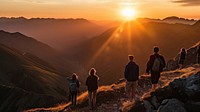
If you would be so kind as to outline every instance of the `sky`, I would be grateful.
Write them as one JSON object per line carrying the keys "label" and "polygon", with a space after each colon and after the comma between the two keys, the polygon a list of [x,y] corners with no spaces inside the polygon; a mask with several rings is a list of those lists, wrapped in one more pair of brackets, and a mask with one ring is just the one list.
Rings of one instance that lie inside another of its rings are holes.
{"label": "sky", "polygon": [[187,18],[192,19],[200,19],[200,0],[0,0],[0,16],[3,17],[19,17],[21,16],[29,18],[33,18],[37,17],[44,18],[83,18],[91,20],[118,20],[123,19],[123,17],[121,13],[124,8],[129,7],[135,9],[137,13],[136,12],[135,18],[139,17],[158,18],[162,19],[163,18],[170,16],[175,16]]}

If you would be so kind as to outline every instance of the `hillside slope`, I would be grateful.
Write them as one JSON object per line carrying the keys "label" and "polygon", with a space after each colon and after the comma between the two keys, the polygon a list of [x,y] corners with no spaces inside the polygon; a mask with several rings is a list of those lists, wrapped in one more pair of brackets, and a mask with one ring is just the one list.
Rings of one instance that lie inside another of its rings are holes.
{"label": "hillside slope", "polygon": [[17,111],[35,107],[40,107],[54,105],[59,102],[60,103],[66,101],[66,97],[68,94],[67,83],[64,77],[67,75],[60,73],[46,62],[31,54],[24,54],[24,53],[14,49],[1,44],[0,45],[0,85],[1,93],[0,97],[1,101],[0,111]]}
{"label": "hillside slope", "polygon": [[36,56],[46,61],[59,70],[64,71],[65,71],[69,70],[70,69],[65,67],[71,64],[68,63],[70,63],[65,57],[65,56],[51,47],[41,42],[36,40],[31,37],[28,37],[18,32],[14,33],[11,33],[0,30],[0,43],[12,48],[14,48],[24,52],[25,54],[28,53],[34,54]]}

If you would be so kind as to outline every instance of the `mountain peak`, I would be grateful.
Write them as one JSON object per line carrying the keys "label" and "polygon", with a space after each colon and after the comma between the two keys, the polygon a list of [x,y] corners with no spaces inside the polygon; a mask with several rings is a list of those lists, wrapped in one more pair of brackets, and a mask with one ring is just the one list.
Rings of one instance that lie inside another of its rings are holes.
{"label": "mountain peak", "polygon": [[163,21],[170,23],[174,23],[172,24],[176,23],[189,24],[191,25],[195,23],[197,21],[193,19],[191,19],[183,18],[175,16],[169,16],[171,17],[167,17],[162,20]]}
{"label": "mountain peak", "polygon": [[162,20],[173,19],[179,19],[179,17],[175,16],[169,16],[171,17],[167,17]]}
{"label": "mountain peak", "polygon": [[10,37],[15,38],[19,38],[23,37],[25,39],[35,40],[36,41],[35,39],[27,36],[19,32],[11,32],[13,33],[2,30],[0,30],[0,36],[6,38]]}
{"label": "mountain peak", "polygon": [[199,20],[193,25],[196,26],[200,26],[200,20]]}

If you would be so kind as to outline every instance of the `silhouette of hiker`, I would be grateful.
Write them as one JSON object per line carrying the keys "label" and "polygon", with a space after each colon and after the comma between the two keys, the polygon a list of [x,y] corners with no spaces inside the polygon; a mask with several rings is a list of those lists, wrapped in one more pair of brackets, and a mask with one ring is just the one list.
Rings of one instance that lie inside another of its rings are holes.
{"label": "silhouette of hiker", "polygon": [[139,67],[133,60],[134,56],[133,58],[133,55],[129,55],[128,57],[129,59],[129,63],[126,65],[124,73],[124,76],[126,80],[126,88],[125,86],[127,96],[128,96],[130,101],[133,101],[133,97],[136,97],[136,91],[138,83],[139,71]]}
{"label": "silhouette of hiker", "polygon": [[77,93],[79,92],[80,83],[78,79],[78,75],[77,77],[76,73],[73,73],[70,79],[68,76],[67,79],[69,82],[69,89],[70,95],[69,96],[69,100],[71,100],[73,106],[76,106],[77,97]]}
{"label": "silhouette of hiker", "polygon": [[198,46],[197,51],[197,63],[200,64],[200,46]]}
{"label": "silhouette of hiker", "polygon": [[179,66],[180,70],[183,66],[183,64],[186,58],[186,50],[183,48],[182,48],[180,53],[179,64]]}
{"label": "silhouette of hiker", "polygon": [[166,63],[165,62],[164,57],[159,54],[158,55],[159,49],[158,47],[154,47],[154,54],[150,56],[150,58],[148,62],[147,63],[147,67],[146,72],[148,75],[150,71],[151,75],[152,89],[153,90],[154,90],[158,87],[158,83],[160,76],[161,71],[162,73],[164,66],[165,68]]}
{"label": "silhouette of hiker", "polygon": [[95,68],[91,68],[89,72],[89,76],[88,76],[86,81],[86,85],[88,88],[88,93],[89,103],[90,109],[91,109],[95,108],[96,104],[96,98],[98,86],[98,82],[99,78],[96,74],[96,72]]}

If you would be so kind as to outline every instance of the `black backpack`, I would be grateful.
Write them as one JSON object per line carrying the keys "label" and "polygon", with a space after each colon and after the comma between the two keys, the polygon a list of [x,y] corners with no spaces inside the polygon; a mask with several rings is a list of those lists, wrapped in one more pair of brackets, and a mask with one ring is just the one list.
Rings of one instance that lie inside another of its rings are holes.
{"label": "black backpack", "polygon": [[152,67],[152,70],[156,72],[160,72],[160,69],[163,68],[164,65],[163,62],[160,57],[156,57],[155,55],[155,59]]}

